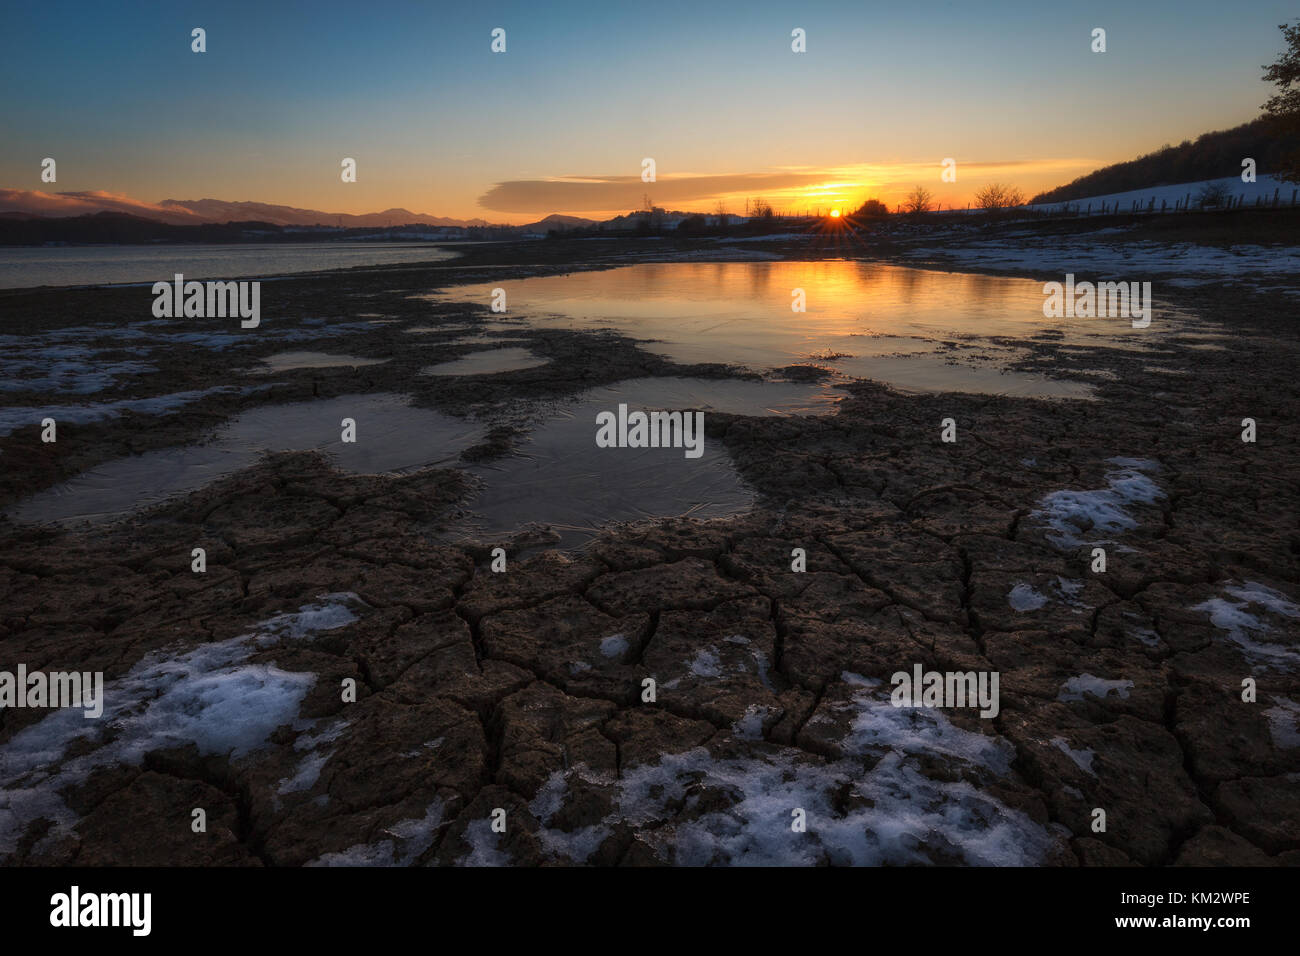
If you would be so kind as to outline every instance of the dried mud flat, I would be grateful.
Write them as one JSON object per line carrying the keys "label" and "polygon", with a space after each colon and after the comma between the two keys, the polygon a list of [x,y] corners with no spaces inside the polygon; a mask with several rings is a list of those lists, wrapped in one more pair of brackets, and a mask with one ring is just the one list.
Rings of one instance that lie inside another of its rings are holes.
{"label": "dried mud flat", "polygon": [[[1096,401],[1043,401],[971,395],[902,395],[867,382],[847,387],[835,414],[811,419],[707,415],[708,441],[722,444],[761,502],[748,515],[705,521],[677,518],[609,528],[578,551],[549,550],[546,529],[522,528],[504,574],[489,571],[487,542],[448,539],[473,482],[451,466],[397,475],[344,475],[317,453],[280,454],[127,521],[75,529],[0,524],[0,669],[103,671],[108,683],[104,718],[13,708],[0,712],[0,860],[8,864],[700,864],[705,863],[1115,865],[1300,863],[1300,444],[1295,296],[1222,287],[1171,300],[1229,338],[1220,351],[1168,336],[1157,353],[1036,347],[1030,366],[1095,370]],[[263,334],[223,345],[171,338],[181,324],[122,338],[147,312],[147,288],[5,294],[7,355],[28,335],[76,366],[133,361],[95,402],[195,393],[163,415],[128,406],[112,417],[61,424],[57,445],[41,444],[37,424],[16,424],[0,442],[6,505],[119,455],[191,441],[252,405],[369,392],[400,392],[447,413],[477,412],[491,426],[463,462],[504,455],[524,426],[519,408],[598,385],[649,376],[727,377],[736,369],[676,366],[618,335],[522,329],[508,333],[551,361],[540,367],[449,381],[419,375],[419,368],[484,346],[461,341],[494,319],[486,310],[414,297],[442,284],[563,271],[564,243],[486,249],[453,266],[376,268],[265,285]],[[999,672],[1001,712],[893,708],[888,677],[919,664],[927,670]],[[295,347],[386,360],[380,365],[244,374],[259,359]],[[76,401],[39,383],[5,394],[5,405],[39,408]],[[958,442],[940,443],[940,419],[956,419]],[[1094,546],[1107,549],[1106,573],[1089,570]],[[599,266],[605,245],[581,242],[583,255]],[[807,572],[791,572],[792,549],[806,549]],[[1255,444],[1240,440],[1245,417],[1259,424]],[[194,547],[206,549],[206,573],[189,568]],[[191,831],[193,809],[206,810],[206,833]],[[1242,702],[1243,679],[1256,680],[1258,700]],[[641,701],[644,678],[656,680],[656,702]],[[357,702],[340,700],[344,680],[356,680]],[[806,811],[807,832],[791,830],[793,809]],[[492,831],[494,809],[506,810],[506,833]]]}

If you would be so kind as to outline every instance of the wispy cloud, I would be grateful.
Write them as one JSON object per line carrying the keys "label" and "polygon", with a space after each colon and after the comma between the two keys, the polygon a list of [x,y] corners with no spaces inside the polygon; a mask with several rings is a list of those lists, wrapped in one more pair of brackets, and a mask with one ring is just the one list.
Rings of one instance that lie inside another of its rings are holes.
{"label": "wispy cloud", "polygon": [[[499,182],[477,199],[481,208],[510,213],[601,212],[639,208],[647,195],[656,206],[698,209],[719,200],[735,202],[738,197],[761,195],[781,208],[859,201],[870,196],[889,200],[898,199],[916,184],[939,185],[942,159],[928,161],[853,165],[824,168],[796,167],[770,171],[707,175],[659,176],[655,183],[643,183],[639,176],[581,175]],[[1061,158],[1057,159],[958,161],[958,186],[951,191],[950,201],[992,180],[1003,177],[1031,191],[1056,182],[1060,177],[1094,168],[1096,160]]]}
{"label": "wispy cloud", "polygon": [[639,176],[606,176],[594,175],[570,176],[541,180],[516,180],[497,183],[477,200],[481,207],[497,211],[521,213],[547,213],[555,211],[596,211],[638,208],[646,194],[659,206],[705,201],[715,197],[746,193],[766,193],[811,187],[828,179],[824,171],[796,173],[778,172],[662,177],[653,183],[643,183]]}

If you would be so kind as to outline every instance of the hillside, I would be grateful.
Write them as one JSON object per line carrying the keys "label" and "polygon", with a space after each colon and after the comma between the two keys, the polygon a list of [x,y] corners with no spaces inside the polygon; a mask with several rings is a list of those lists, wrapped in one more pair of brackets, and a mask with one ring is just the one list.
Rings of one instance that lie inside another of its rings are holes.
{"label": "hillside", "polygon": [[1050,203],[1144,190],[1154,187],[1216,179],[1240,174],[1243,158],[1250,157],[1256,160],[1258,175],[1273,173],[1280,167],[1283,156],[1300,148],[1300,137],[1282,134],[1262,118],[1231,129],[1206,133],[1193,140],[1186,140],[1177,146],[1166,145],[1155,151],[1132,160],[1104,167],[1077,179],[1066,185],[1039,194],[1030,199],[1032,204]]}

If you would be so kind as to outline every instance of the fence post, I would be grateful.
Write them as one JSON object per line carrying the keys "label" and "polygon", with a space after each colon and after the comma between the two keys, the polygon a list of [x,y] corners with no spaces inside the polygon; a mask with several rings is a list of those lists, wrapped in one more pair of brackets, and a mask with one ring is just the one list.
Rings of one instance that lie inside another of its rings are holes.
{"label": "fence post", "polygon": [[1185,195],[1183,208],[1185,213],[1189,212],[1190,202],[1190,192]]}

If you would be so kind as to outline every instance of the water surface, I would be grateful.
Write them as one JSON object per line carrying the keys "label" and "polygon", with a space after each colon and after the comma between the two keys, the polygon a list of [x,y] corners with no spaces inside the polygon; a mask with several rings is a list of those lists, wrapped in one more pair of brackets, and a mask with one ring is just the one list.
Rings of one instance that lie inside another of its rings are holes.
{"label": "water surface", "polygon": [[[764,370],[813,363],[848,378],[868,378],[914,391],[960,391],[1045,397],[1088,397],[1089,385],[1009,369],[1038,342],[1140,349],[1163,335],[1157,315],[1149,329],[1134,329],[1130,319],[1045,319],[1042,283],[1036,280],[946,272],[856,261],[638,264],[614,269],[455,287],[444,293],[453,300],[488,304],[494,287],[505,286],[512,315],[540,328],[613,329],[643,341],[643,348],[681,363],[724,363]],[[792,312],[795,290],[803,290],[807,311]]]}
{"label": "water surface", "polygon": [[[436,411],[411,406],[401,395],[364,394],[307,402],[262,406],[246,411],[219,429],[209,442],[163,449],[110,461],[24,500],[10,510],[9,515],[19,522],[103,522],[124,516],[174,496],[189,493],[256,463],[264,452],[314,450],[325,452],[345,472],[372,474],[408,471],[428,466],[454,464],[461,451],[482,439],[483,427]],[[351,418],[356,422],[356,442],[342,442],[342,419]]]}
{"label": "water surface", "polygon": [[15,288],[171,281],[177,272],[189,279],[223,279],[253,276],[276,276],[357,266],[442,261],[458,256],[456,251],[431,245],[366,242],[323,242],[315,243],[178,244],[54,247],[0,247],[0,288]]}

